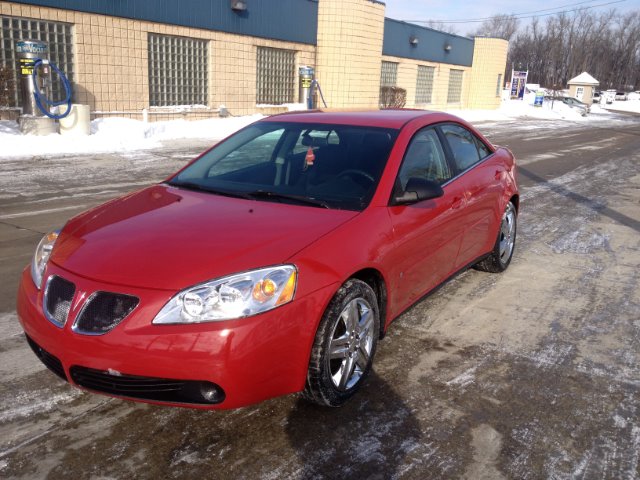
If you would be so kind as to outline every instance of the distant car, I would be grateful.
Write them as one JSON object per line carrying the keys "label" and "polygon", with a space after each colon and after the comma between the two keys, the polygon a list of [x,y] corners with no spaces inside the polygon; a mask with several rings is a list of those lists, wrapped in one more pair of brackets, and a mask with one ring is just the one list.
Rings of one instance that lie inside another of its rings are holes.
{"label": "distant car", "polygon": [[626,101],[627,99],[627,94],[624,92],[616,92],[615,96],[615,100],[618,101]]}
{"label": "distant car", "polygon": [[367,112],[309,112],[274,116],[258,121],[227,138],[163,182],[116,199],[76,216],[58,231],[47,234],[38,245],[31,265],[23,271],[16,308],[29,345],[42,362],[62,379],[90,391],[138,401],[201,408],[235,408],[301,390],[307,400],[326,406],[340,406],[355,394],[370,371],[377,344],[393,320],[447,279],[471,266],[490,272],[502,272],[509,266],[514,250],[519,199],[514,155],[507,149],[496,147],[465,121],[445,113],[403,110]]}
{"label": "distant car", "polygon": [[568,106],[577,110],[581,113],[582,116],[586,116],[590,111],[590,106],[587,104],[573,97],[562,97],[561,101]]}
{"label": "distant car", "polygon": [[592,103],[599,103],[602,97],[601,96],[601,92],[595,92],[592,99]]}
{"label": "distant car", "polygon": [[636,92],[632,92],[627,95],[627,100],[632,101],[636,101],[640,100],[640,91],[634,91]]}
{"label": "distant car", "polygon": [[616,95],[616,90],[610,89],[605,92],[604,91],[605,100],[607,104],[612,104],[615,99]]}

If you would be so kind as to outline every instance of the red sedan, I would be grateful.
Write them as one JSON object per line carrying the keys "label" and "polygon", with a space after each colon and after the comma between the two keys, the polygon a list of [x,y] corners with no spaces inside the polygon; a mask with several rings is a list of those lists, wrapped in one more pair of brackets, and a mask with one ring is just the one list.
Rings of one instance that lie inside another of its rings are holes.
{"label": "red sedan", "polygon": [[60,377],[87,390],[139,401],[202,408],[234,408],[300,390],[309,401],[339,407],[358,390],[370,370],[378,341],[395,318],[440,284],[470,266],[496,273],[508,268],[514,248],[519,200],[513,155],[506,149],[495,147],[466,122],[447,114],[421,111],[389,110],[354,113],[309,112],[274,116],[248,126],[212,148],[164,182],[108,202],[71,219],[61,230],[46,235],[37,248],[31,265],[23,273],[18,295],[18,313],[29,344],[39,358]]}

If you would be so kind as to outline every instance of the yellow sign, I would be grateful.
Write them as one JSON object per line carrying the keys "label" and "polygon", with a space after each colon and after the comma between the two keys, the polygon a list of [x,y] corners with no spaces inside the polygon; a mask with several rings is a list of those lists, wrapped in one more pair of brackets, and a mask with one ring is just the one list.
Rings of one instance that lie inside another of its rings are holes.
{"label": "yellow sign", "polygon": [[32,75],[33,71],[33,67],[35,62],[34,59],[26,59],[22,58],[24,59],[20,59],[20,68],[21,74],[25,76]]}

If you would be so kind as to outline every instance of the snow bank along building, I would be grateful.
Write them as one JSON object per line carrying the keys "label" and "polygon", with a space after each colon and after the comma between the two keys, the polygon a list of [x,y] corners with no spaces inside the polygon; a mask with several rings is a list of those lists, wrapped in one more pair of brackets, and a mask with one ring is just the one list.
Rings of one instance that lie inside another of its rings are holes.
{"label": "snow bank along building", "polygon": [[[143,109],[147,109],[150,121],[184,116],[195,118],[216,115],[223,104],[233,116],[259,112],[269,114],[287,110],[283,105],[298,102],[298,69],[302,66],[312,66],[329,108],[376,108],[379,104],[381,86],[397,86],[407,90],[406,106],[431,109],[472,108],[497,108],[500,102],[508,43],[502,39],[462,37],[387,18],[383,2],[371,0],[68,0],[0,0],[0,64],[16,66],[15,42],[20,39],[42,40],[49,43],[50,57],[69,77],[73,86],[75,103],[89,104],[93,117],[114,115],[142,118]],[[12,107],[19,107],[20,95],[17,91]]]}

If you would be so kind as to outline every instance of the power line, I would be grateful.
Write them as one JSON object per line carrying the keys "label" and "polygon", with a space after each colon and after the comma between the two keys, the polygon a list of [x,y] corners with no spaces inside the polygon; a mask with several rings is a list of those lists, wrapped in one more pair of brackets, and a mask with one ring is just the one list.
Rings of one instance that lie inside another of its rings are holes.
{"label": "power line", "polygon": [[[557,7],[544,9],[540,10],[528,11],[517,13],[504,14],[504,16],[517,16],[530,14],[534,13],[547,12],[564,8],[569,7],[580,5],[587,3],[591,3],[595,0],[586,0],[580,2],[562,5]],[[485,17],[481,18],[477,18],[463,19],[451,20],[450,22],[468,22],[488,20],[494,17]],[[416,23],[427,23],[430,21],[413,21]],[[446,20],[442,23],[448,22]]]}
{"label": "power line", "polygon": [[[544,13],[536,15],[527,15],[530,13],[544,12],[554,9],[545,9],[537,11],[523,12],[516,14],[509,14],[505,15],[518,19],[525,19],[548,16],[565,13],[587,10],[599,7],[625,2],[628,0],[617,0],[609,2],[593,5],[578,8],[569,10],[556,11],[549,13]],[[415,23],[423,23],[427,24],[434,23],[450,24],[467,23],[480,23],[495,17],[483,17],[485,18],[449,20],[405,20],[406,22]],[[554,8],[563,8],[569,6],[574,6],[589,3],[594,0],[590,0],[557,7]]]}

